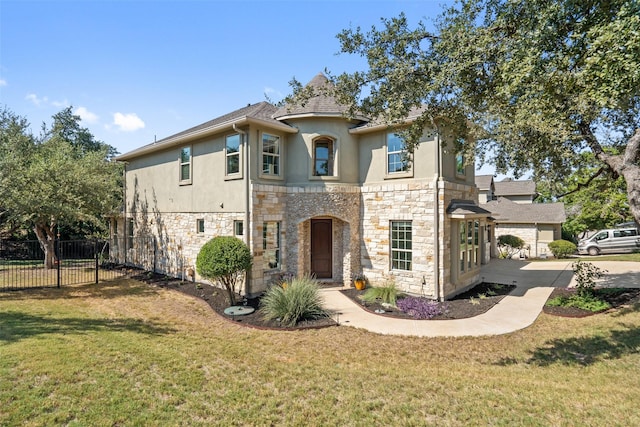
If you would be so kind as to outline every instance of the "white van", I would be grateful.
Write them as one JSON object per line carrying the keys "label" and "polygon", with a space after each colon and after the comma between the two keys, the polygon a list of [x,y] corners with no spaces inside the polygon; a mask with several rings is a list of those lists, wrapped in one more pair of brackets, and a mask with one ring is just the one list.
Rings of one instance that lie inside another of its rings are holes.
{"label": "white van", "polygon": [[627,228],[620,228],[603,230],[599,231],[589,238],[580,241],[577,248],[579,254],[588,254],[594,256],[606,253],[617,253],[634,252],[640,250],[640,234],[637,228],[633,227]]}

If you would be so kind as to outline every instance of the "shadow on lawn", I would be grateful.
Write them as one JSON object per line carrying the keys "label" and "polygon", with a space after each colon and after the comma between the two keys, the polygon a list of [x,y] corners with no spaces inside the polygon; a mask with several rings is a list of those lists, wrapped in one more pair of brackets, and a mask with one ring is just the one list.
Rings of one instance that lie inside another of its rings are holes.
{"label": "shadow on lawn", "polygon": [[[538,366],[549,366],[553,364],[572,365],[580,365],[587,366],[599,362],[612,359],[618,359],[628,354],[634,354],[640,352],[640,328],[635,325],[631,326],[621,325],[627,329],[619,329],[610,331],[608,335],[587,337],[574,337],[566,339],[555,339],[547,341],[544,345],[531,351],[531,356],[525,363]],[[496,364],[505,366],[519,363],[514,358],[503,358]]]}
{"label": "shadow on lawn", "polygon": [[83,334],[91,332],[131,332],[150,335],[161,335],[175,332],[175,330],[157,323],[141,321],[137,319],[101,319],[79,318],[61,318],[46,316],[37,316],[15,311],[0,312],[0,343],[9,343],[46,334],[61,334],[65,335],[76,334]]}
{"label": "shadow on lawn", "polygon": [[59,288],[37,288],[10,290],[6,290],[0,291],[0,302],[5,301],[65,299],[86,298],[94,298],[109,299],[127,296],[136,296],[145,297],[154,295],[158,293],[159,287],[142,286],[139,281],[122,278],[99,282],[98,284],[92,283],[66,285]]}

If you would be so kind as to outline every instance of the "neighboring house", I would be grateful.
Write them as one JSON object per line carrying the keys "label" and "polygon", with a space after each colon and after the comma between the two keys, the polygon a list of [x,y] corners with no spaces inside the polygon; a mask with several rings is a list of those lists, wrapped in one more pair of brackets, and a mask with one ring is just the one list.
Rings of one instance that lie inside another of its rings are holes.
{"label": "neighboring house", "polygon": [[495,191],[495,186],[494,179],[493,175],[476,175],[475,179],[475,183],[478,188],[479,192],[479,203],[484,204],[492,200],[496,200]]}
{"label": "neighboring house", "polygon": [[[561,239],[561,224],[567,220],[563,203],[532,203],[537,195],[535,184],[532,180],[515,181],[508,179],[494,183],[491,175],[483,175],[481,181],[483,186],[480,190],[480,200],[489,200],[479,206],[490,211],[495,222],[495,228],[494,233],[496,237],[503,235],[516,235],[524,240],[526,249],[520,253],[529,257],[544,257],[552,254],[547,245],[552,241]],[[493,241],[492,256],[497,256],[497,241]],[[494,190],[491,199],[486,188],[493,186]],[[488,179],[492,183],[485,183]]]}
{"label": "neighboring house", "polygon": [[[253,264],[243,293],[257,295],[284,273],[308,274],[326,282],[349,283],[352,275],[363,272],[374,285],[392,279],[401,290],[439,300],[463,291],[480,281],[480,266],[489,259],[488,234],[489,212],[477,206],[477,190],[474,184],[473,163],[467,166],[434,131],[425,130],[419,149],[409,156],[393,128],[362,117],[346,118],[345,109],[328,96],[316,96],[301,106],[289,105],[278,108],[266,102],[253,104],[117,157],[126,167],[125,207],[121,216],[112,219],[112,252],[118,261],[154,269],[172,275],[201,280],[194,271],[197,254],[204,243],[217,235],[234,235],[244,240],[253,253]],[[321,73],[308,84],[317,88],[330,83]]]}

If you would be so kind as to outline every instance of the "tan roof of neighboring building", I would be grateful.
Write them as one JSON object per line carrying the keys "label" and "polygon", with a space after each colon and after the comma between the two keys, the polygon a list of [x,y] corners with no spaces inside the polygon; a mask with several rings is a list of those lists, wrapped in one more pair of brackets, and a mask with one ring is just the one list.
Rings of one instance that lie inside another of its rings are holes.
{"label": "tan roof of neighboring building", "polygon": [[499,197],[502,196],[533,195],[536,195],[536,186],[534,181],[530,180],[520,180],[518,181],[514,180],[506,179],[502,181],[494,181],[495,195]]}
{"label": "tan roof of neighboring building", "polygon": [[491,182],[493,181],[494,176],[492,175],[476,175],[475,178],[475,183],[479,190],[486,190],[490,189]]}
{"label": "tan roof of neighboring building", "polygon": [[514,202],[504,197],[500,197],[498,199],[479,206],[490,211],[495,219],[497,223],[535,223],[556,224],[566,222],[566,215],[563,203],[542,203],[520,204]]}

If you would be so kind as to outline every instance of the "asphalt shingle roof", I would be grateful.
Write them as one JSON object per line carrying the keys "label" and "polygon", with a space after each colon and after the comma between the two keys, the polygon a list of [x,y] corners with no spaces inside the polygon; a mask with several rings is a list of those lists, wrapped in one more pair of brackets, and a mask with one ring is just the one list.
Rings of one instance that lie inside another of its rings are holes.
{"label": "asphalt shingle roof", "polygon": [[495,195],[499,197],[502,196],[533,195],[537,194],[536,193],[536,186],[534,181],[530,180],[522,180],[518,181],[510,180],[505,180],[501,181],[494,181],[495,191]]}
{"label": "asphalt shingle roof", "polygon": [[[308,114],[325,115],[341,115],[346,112],[347,108],[339,104],[335,98],[324,94],[320,94],[312,97],[306,101],[303,105],[297,104],[293,105],[287,104],[277,110],[272,117],[275,119],[284,120],[288,117]],[[318,73],[305,87],[311,87],[321,91],[327,87],[331,88],[332,84],[323,73]]]}
{"label": "asphalt shingle roof", "polygon": [[479,190],[486,190],[490,189],[491,182],[493,181],[493,175],[476,175],[475,178],[475,183]]}
{"label": "asphalt shingle roof", "polygon": [[535,223],[558,224],[566,221],[566,215],[563,203],[535,203],[519,204],[500,196],[497,200],[494,200],[479,206],[490,211],[495,219],[498,223],[517,223],[521,224],[528,223]]}

